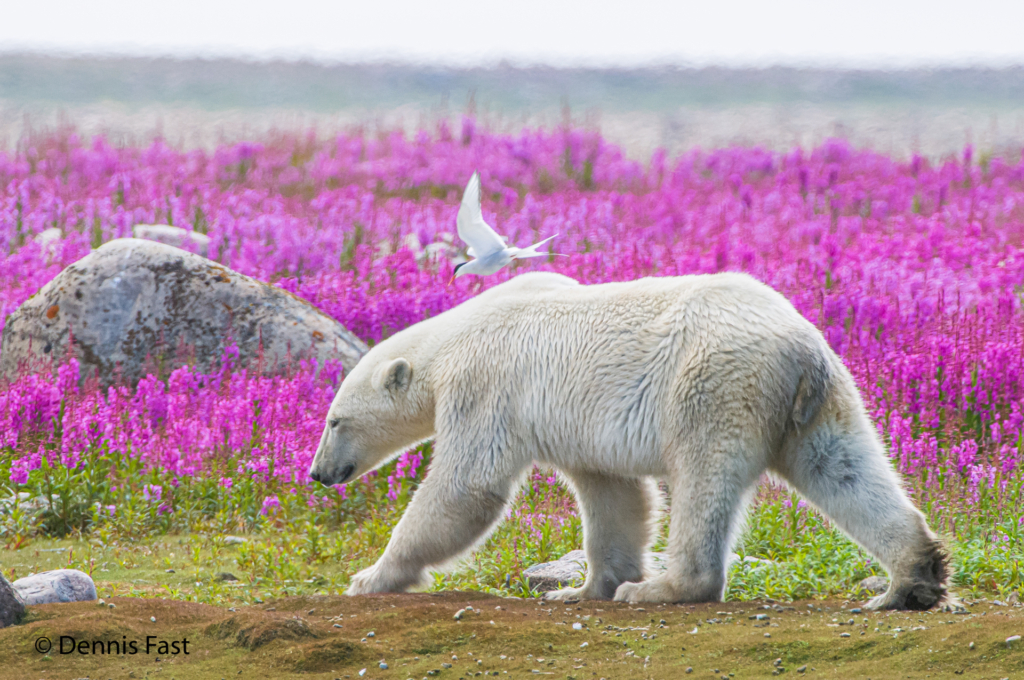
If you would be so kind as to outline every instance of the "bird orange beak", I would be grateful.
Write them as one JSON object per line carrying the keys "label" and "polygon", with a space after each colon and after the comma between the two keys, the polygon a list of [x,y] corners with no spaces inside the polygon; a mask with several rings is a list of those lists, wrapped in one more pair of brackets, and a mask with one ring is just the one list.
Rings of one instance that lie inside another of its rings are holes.
{"label": "bird orange beak", "polygon": [[454,274],[453,274],[449,281],[447,285],[450,286],[451,286],[454,281],[456,277]]}

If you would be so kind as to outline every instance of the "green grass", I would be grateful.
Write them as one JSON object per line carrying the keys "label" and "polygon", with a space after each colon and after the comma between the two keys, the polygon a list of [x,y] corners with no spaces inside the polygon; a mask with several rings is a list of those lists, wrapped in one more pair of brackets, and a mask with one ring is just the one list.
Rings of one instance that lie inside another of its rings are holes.
{"label": "green grass", "polygon": [[[285,497],[282,507],[245,531],[247,520],[222,512],[183,531],[142,530],[137,522],[100,521],[87,531],[75,531],[64,537],[35,536],[0,549],[0,563],[9,580],[58,566],[81,569],[95,577],[101,596],[121,595],[159,597],[215,604],[255,603],[276,597],[342,594],[352,574],[376,562],[408,500],[380,505],[360,519],[342,513],[342,521],[332,527],[316,510],[293,504]],[[886,575],[882,568],[814,510],[795,506],[792,495],[765,492],[753,506],[736,552],[742,557],[757,557],[760,561],[736,561],[730,569],[726,600],[743,601],[768,598],[779,601],[834,597],[859,598],[858,582],[871,574]],[[533,596],[522,576],[523,569],[581,547],[582,531],[578,518],[565,509],[572,499],[562,487],[545,483],[524,492],[511,515],[480,548],[446,573],[436,573],[430,590],[479,591],[501,596]],[[1006,597],[1019,587],[1021,553],[1015,542],[977,539],[950,542],[954,585],[964,597]],[[239,581],[219,581],[215,576],[225,571]],[[242,536],[244,543],[227,544],[227,536]],[[664,533],[655,548],[663,548]]]}
{"label": "green grass", "polygon": [[[105,594],[157,596],[215,604],[253,602],[273,597],[342,593],[351,575],[376,562],[419,482],[408,479],[388,483],[394,464],[347,486],[344,496],[332,489],[239,478],[231,489],[222,488],[215,475],[173,483],[155,471],[143,471],[99,454],[88,465],[38,469],[22,487],[39,506],[35,511],[0,502],[0,564],[8,579],[63,565],[89,572]],[[754,557],[761,561],[738,561],[730,567],[727,601],[859,598],[858,584],[865,577],[885,571],[829,522],[784,487],[767,480],[756,496],[735,551],[742,557]],[[1021,479],[997,479],[990,489],[982,484],[975,500],[966,490],[945,481],[935,489],[932,485],[951,476],[935,475],[908,485],[915,500],[945,539],[953,559],[953,586],[963,597],[1007,597],[1022,586]],[[493,534],[481,547],[447,572],[434,574],[431,590],[479,591],[500,596],[531,596],[522,571],[582,546],[582,529],[571,494],[552,476],[536,469]],[[144,485],[163,486],[162,501],[145,500]],[[663,521],[654,551],[664,550],[668,521]],[[236,575],[237,583],[214,580],[220,571]],[[244,536],[243,544],[226,545],[226,536]],[[273,494],[280,504],[266,508],[266,499]],[[0,487],[0,499],[15,491]],[[173,501],[173,513],[160,509]],[[421,452],[429,459],[429,444]]]}

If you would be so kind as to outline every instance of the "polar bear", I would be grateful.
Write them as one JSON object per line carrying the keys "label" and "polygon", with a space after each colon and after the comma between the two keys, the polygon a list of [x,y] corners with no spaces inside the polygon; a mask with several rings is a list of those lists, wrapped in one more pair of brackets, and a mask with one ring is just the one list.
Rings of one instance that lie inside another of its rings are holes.
{"label": "polar bear", "polygon": [[[549,598],[611,599],[632,603],[720,601],[725,590],[727,557],[753,489],[765,470],[783,478],[882,563],[892,578],[888,591],[869,602],[869,607],[927,609],[946,599],[947,553],[903,490],[848,372],[821,335],[783,296],[745,274],[725,273],[588,285],[551,273],[531,273],[505,282],[446,312],[405,329],[372,348],[345,378],[334,400],[309,475],[326,486],[347,482],[385,463],[407,447],[434,437],[433,463],[377,563],[353,576],[348,594],[402,591],[421,582],[429,567],[445,564],[487,536],[534,462],[557,469],[571,485],[580,506],[589,569],[583,586],[548,593]],[[643,565],[658,510],[655,477],[667,482],[671,499],[666,571],[645,579]]]}

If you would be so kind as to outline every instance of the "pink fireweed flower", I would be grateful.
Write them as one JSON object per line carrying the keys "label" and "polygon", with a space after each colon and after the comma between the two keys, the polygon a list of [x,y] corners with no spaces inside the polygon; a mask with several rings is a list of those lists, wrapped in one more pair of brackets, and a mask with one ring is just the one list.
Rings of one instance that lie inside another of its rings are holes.
{"label": "pink fireweed flower", "polygon": [[14,462],[11,466],[9,477],[10,481],[15,484],[27,484],[29,477],[29,472],[28,461],[20,460]]}
{"label": "pink fireweed flower", "polygon": [[233,479],[229,477],[221,477],[219,480],[218,485],[222,488],[227,490],[232,488],[233,484]]}
{"label": "pink fireweed flower", "polygon": [[[976,493],[1016,470],[1024,436],[1024,324],[1019,291],[1024,284],[1024,156],[1015,153],[978,160],[972,150],[935,163],[919,156],[905,161],[836,140],[783,152],[737,147],[672,155],[660,150],[644,166],[593,132],[566,127],[501,135],[469,116],[454,127],[446,123],[415,132],[349,133],[310,145],[304,137],[183,151],[158,142],[139,148],[60,132],[0,153],[0,331],[15,309],[70,264],[90,253],[94,243],[130,235],[133,225],[150,221],[206,228],[213,260],[302,298],[369,342],[436,315],[519,273],[514,270],[446,286],[459,245],[453,233],[460,196],[443,188],[460,185],[477,169],[485,189],[483,209],[514,243],[559,233],[559,257],[528,267],[561,273],[590,284],[663,276],[742,271],[780,291],[821,332],[851,372],[898,470],[931,485],[940,470]],[[242,363],[240,349],[229,342],[205,369],[192,360],[164,375],[103,387],[71,356],[0,384],[0,466],[22,484],[45,458],[53,466],[83,467],[104,456],[134,465],[164,485],[149,500],[160,508],[191,479],[219,475],[224,466],[259,494],[306,483],[329,406],[343,375],[340,364],[283,359],[277,368]],[[426,472],[422,454],[412,450],[384,469],[389,499],[396,499]],[[540,470],[529,481],[542,493],[556,480]],[[35,238],[52,225],[61,233],[49,246]],[[567,516],[574,510],[559,506],[541,512]]]}
{"label": "pink fireweed flower", "polygon": [[147,502],[154,503],[160,502],[163,490],[161,486],[157,485],[148,485],[148,484],[143,487],[143,491],[142,493],[143,497]]}
{"label": "pink fireweed flower", "polygon": [[267,515],[274,509],[280,507],[280,502],[276,494],[264,498],[260,512],[263,515]]}
{"label": "pink fireweed flower", "polygon": [[978,452],[979,448],[977,444],[974,440],[966,440],[958,446],[952,447],[950,453],[956,463],[958,471],[963,473],[965,469],[974,465]]}

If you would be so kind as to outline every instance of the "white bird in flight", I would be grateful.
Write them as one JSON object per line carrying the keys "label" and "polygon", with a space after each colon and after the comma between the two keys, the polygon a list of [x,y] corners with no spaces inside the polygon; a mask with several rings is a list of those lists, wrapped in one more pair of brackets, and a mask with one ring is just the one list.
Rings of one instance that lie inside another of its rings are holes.
{"label": "white bird in flight", "polygon": [[467,186],[457,216],[457,229],[459,237],[468,245],[467,254],[475,259],[456,265],[450,284],[456,278],[465,274],[489,275],[494,273],[514,260],[546,256],[547,252],[537,252],[537,248],[556,236],[553,236],[525,248],[506,245],[505,240],[501,237],[484,221],[481,209],[480,194],[480,183],[478,173],[474,173]]}

